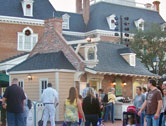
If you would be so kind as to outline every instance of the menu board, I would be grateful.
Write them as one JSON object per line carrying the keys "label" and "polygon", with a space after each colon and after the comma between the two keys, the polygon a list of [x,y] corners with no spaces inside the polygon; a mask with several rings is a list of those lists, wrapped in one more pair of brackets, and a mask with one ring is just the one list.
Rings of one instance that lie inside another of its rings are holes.
{"label": "menu board", "polygon": [[121,82],[122,84],[121,78],[116,77],[118,78],[115,79],[116,83],[116,88],[115,86],[116,90],[116,94],[115,92],[116,96],[122,96],[122,89]]}

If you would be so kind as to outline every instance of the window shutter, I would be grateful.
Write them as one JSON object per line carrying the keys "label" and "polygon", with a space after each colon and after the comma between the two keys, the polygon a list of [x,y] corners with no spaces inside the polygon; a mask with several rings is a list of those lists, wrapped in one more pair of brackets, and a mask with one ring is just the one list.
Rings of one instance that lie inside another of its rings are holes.
{"label": "window shutter", "polygon": [[32,48],[30,49],[33,49],[36,44],[38,40],[38,34],[33,34],[32,37]]}
{"label": "window shutter", "polygon": [[24,42],[24,34],[22,33],[18,33],[18,48],[17,46],[18,50],[23,50]]}

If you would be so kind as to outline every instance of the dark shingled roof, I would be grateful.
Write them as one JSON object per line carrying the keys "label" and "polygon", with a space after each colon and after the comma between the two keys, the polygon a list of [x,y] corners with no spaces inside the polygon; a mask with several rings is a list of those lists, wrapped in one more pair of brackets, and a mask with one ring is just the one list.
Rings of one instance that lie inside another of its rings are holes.
{"label": "dark shingled roof", "polygon": [[10,69],[9,72],[16,71],[21,71],[36,70],[53,69],[64,69],[75,70],[75,68],[73,66],[64,55],[63,52],[59,51],[61,52],[46,53],[40,54],[39,53],[29,58],[23,62]]}
{"label": "dark shingled roof", "polygon": [[131,48],[127,47],[124,47],[126,48],[122,48],[118,50],[119,54],[128,53],[134,53],[134,52]]}
{"label": "dark shingled roof", "polygon": [[54,8],[49,1],[50,0],[34,0],[33,13],[33,17],[28,17],[24,16],[22,7],[21,2],[23,0],[0,0],[0,15],[5,16],[19,17],[26,18],[39,19],[43,19],[52,18],[53,16],[53,11],[55,14],[55,10]]}
{"label": "dark shingled roof", "polygon": [[81,14],[76,13],[64,12],[60,11],[56,11],[55,16],[55,17],[62,18],[62,17],[64,14],[68,14],[70,16],[69,25],[70,29],[63,29],[63,31],[68,31],[81,32],[85,32],[86,30],[86,26],[83,19],[83,15]]}
{"label": "dark shingled roof", "polygon": [[[132,7],[121,5],[104,2],[99,2],[91,6],[90,11],[90,19],[87,28],[88,28],[87,31],[95,30],[96,29],[112,31],[109,28],[106,17],[110,16],[110,15],[114,14],[119,17],[120,17],[120,15],[129,17],[130,27],[130,32],[134,32],[136,29],[134,22],[135,21],[141,18],[145,21],[145,24],[147,24],[149,23],[152,24],[152,23],[156,23],[160,24],[165,22],[157,11],[154,11],[141,8]],[[147,27],[145,25],[145,31]]]}
{"label": "dark shingled roof", "polygon": [[103,72],[120,73],[127,74],[144,75],[151,76],[155,76],[154,74],[148,71],[145,67],[140,61],[137,57],[136,60],[136,66],[134,67],[129,65],[123,58],[120,54],[119,51],[119,49],[125,49],[126,47],[127,46],[116,44],[115,44],[107,42],[99,42],[97,46],[97,55],[99,62],[94,68],[89,68],[96,71]]}
{"label": "dark shingled roof", "polygon": [[76,36],[63,34],[63,37],[68,41],[70,41],[83,40],[87,38],[84,36]]}

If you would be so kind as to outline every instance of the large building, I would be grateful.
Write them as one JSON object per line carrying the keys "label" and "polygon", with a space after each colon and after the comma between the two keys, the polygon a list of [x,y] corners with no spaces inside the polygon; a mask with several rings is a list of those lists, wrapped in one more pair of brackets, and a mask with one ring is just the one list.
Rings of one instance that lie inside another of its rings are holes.
{"label": "large building", "polygon": [[133,50],[119,43],[119,37],[116,33],[120,34],[120,27],[119,25],[121,16],[124,21],[126,16],[129,20],[129,31],[123,31],[124,37],[126,32],[132,37],[136,29],[145,30],[154,23],[160,24],[164,26],[164,21],[159,13],[159,2],[153,2],[154,5],[148,4],[143,8],[138,7],[134,0],[130,0],[130,2],[123,0],[114,1],[114,0],[95,0],[91,2],[88,0],[76,0],[76,9],[77,13],[73,13],[57,11],[51,5],[48,0],[37,0],[33,1],[29,0],[25,0],[21,1],[17,0],[4,0],[0,5],[0,24],[2,31],[0,34],[0,46],[0,71],[8,71],[10,80],[16,76],[19,80],[19,84],[25,91],[30,99],[37,101],[40,99],[42,92],[47,86],[48,81],[52,83],[59,93],[60,105],[57,112],[57,121],[63,121],[63,109],[64,99],[67,98],[69,88],[74,85],[81,92],[88,82],[96,91],[102,87],[106,93],[110,87],[116,87],[116,96],[121,96],[133,98],[135,95],[136,86],[146,86],[149,77],[154,78],[157,76],[151,73],[150,73],[136,56]]}

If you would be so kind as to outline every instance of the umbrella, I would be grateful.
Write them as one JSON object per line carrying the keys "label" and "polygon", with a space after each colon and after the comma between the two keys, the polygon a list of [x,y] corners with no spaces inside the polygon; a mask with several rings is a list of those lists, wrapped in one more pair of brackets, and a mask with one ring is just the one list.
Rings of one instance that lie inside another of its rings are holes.
{"label": "umbrella", "polygon": [[9,76],[4,73],[0,73],[0,87],[8,87],[9,85]]}

